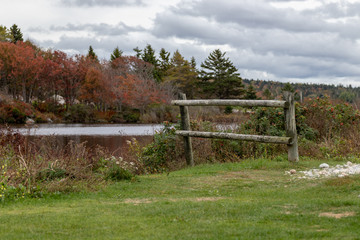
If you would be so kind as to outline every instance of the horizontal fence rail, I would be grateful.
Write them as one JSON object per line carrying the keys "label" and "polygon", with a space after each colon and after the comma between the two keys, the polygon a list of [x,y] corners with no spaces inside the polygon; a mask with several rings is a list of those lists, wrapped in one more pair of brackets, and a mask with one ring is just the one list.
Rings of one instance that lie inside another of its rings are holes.
{"label": "horizontal fence rail", "polygon": [[268,100],[173,100],[171,103],[176,106],[232,106],[253,107],[279,107],[283,108],[287,107],[286,105],[286,101]]}
{"label": "horizontal fence rail", "polygon": [[[265,143],[286,144],[288,147],[288,160],[292,162],[297,162],[299,158],[295,118],[294,94],[289,92],[284,92],[285,101],[273,100],[240,100],[236,99],[224,100],[217,99],[207,100],[186,100],[186,94],[180,94],[179,97],[183,100],[175,100],[171,102],[174,105],[180,107],[181,121],[181,130],[174,132],[178,135],[183,136],[184,140],[185,156],[188,165],[194,165],[193,155],[192,150],[191,137],[211,138],[230,139]],[[254,107],[279,107],[284,108],[286,137],[274,136],[254,135],[240,134],[221,132],[209,132],[191,131],[190,126],[190,121],[188,109],[188,106],[231,106]]]}
{"label": "horizontal fence rail", "polygon": [[286,144],[290,144],[291,137],[287,137],[271,136],[257,135],[235,134],[236,133],[215,132],[209,132],[189,131],[179,130],[175,132],[178,135],[190,137],[212,138],[230,139],[237,140],[250,141],[266,143]]}

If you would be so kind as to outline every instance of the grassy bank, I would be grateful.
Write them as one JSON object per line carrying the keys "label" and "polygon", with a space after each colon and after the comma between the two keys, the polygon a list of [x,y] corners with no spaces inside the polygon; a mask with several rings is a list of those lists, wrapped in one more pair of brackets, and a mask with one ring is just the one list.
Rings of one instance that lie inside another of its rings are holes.
{"label": "grassy bank", "polygon": [[[357,239],[360,234],[359,224],[360,220],[360,176],[333,179],[311,180],[294,180],[283,172],[292,168],[299,170],[317,167],[320,161],[302,159],[298,165],[292,165],[286,161],[273,161],[261,159],[233,163],[202,165],[170,173],[139,176],[131,181],[124,181],[112,184],[103,190],[93,193],[78,193],[53,195],[40,199],[26,199],[0,205],[0,239],[209,239]],[[333,165],[341,162],[327,162]]]}

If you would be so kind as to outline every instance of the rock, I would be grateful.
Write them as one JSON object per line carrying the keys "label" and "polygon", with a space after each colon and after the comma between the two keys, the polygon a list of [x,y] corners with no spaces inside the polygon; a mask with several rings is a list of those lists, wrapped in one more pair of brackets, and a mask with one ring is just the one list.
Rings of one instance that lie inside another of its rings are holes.
{"label": "rock", "polygon": [[49,123],[53,123],[52,119],[51,118],[47,118],[47,122]]}
{"label": "rock", "polygon": [[26,119],[26,124],[31,125],[35,123],[35,121],[33,119],[29,118]]}
{"label": "rock", "polygon": [[295,169],[291,169],[290,172],[290,174],[295,174],[296,172],[296,170]]}
{"label": "rock", "polygon": [[329,165],[327,163],[324,163],[320,164],[319,168],[329,168]]}

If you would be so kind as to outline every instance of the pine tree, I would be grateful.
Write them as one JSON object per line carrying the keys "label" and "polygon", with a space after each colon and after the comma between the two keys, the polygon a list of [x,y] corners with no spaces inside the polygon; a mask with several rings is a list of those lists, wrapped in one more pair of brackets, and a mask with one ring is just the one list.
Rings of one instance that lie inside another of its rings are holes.
{"label": "pine tree", "polygon": [[116,47],[113,51],[113,52],[110,57],[111,62],[112,62],[116,59],[122,56],[123,52],[122,50],[119,50],[119,47]]}
{"label": "pine tree", "polygon": [[140,47],[136,47],[133,49],[136,53],[136,57],[140,59],[142,54],[141,55],[142,50],[140,49],[138,48]]}
{"label": "pine tree", "polygon": [[161,82],[161,73],[159,69],[159,62],[155,55],[155,51],[149,43],[144,49],[142,54],[141,56],[142,60],[151,64],[154,66],[153,74],[154,78],[157,82]]}
{"label": "pine tree", "polygon": [[12,36],[10,32],[7,28],[6,26],[0,25],[0,42],[12,42]]}
{"label": "pine tree", "polygon": [[272,95],[269,89],[267,87],[264,91],[263,95],[264,95],[267,100],[269,100],[273,99]]}
{"label": "pine tree", "polygon": [[201,85],[204,91],[209,97],[214,96],[221,99],[238,98],[242,97],[244,93],[244,86],[241,79],[237,69],[229,59],[225,57],[226,52],[222,53],[218,48],[211,53],[208,57],[201,65],[202,70],[200,71],[201,81]]}
{"label": "pine tree", "polygon": [[98,61],[98,58],[93,49],[91,45],[90,44],[87,57],[89,57],[89,58],[94,60],[97,61]]}
{"label": "pine tree", "polygon": [[254,86],[252,84],[251,82],[246,91],[245,98],[246,99],[250,99],[254,100],[257,99],[256,92]]}
{"label": "pine tree", "polygon": [[170,53],[168,52],[163,48],[160,51],[159,55],[160,57],[160,70],[164,73],[169,69],[171,65],[170,62]]}
{"label": "pine tree", "polygon": [[23,41],[23,34],[21,32],[20,28],[15,24],[10,28],[10,32],[12,37],[12,42],[15,43],[19,41]]}
{"label": "pine tree", "polygon": [[149,43],[144,49],[142,55],[141,54],[142,60],[144,60],[146,62],[151,63],[154,67],[158,66],[158,61],[155,55],[155,51]]}
{"label": "pine tree", "polygon": [[164,82],[171,82],[173,86],[174,86],[180,91],[186,94],[188,98],[193,98],[196,90],[196,85],[197,75],[196,71],[187,60],[186,61],[177,49],[176,51],[171,59],[171,66],[166,73],[166,77],[164,78]]}
{"label": "pine tree", "polygon": [[191,66],[195,69],[196,69],[196,62],[195,57],[192,56],[190,63]]}
{"label": "pine tree", "polygon": [[282,89],[282,92],[288,91],[291,92],[295,92],[295,90],[292,85],[288,82],[289,83],[286,83]]}

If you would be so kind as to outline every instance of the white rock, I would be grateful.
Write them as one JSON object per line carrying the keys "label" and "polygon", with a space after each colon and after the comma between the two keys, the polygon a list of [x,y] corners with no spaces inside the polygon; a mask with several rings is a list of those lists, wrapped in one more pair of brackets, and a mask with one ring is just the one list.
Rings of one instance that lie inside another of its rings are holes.
{"label": "white rock", "polygon": [[320,164],[319,168],[329,168],[329,165],[327,163],[324,163]]}
{"label": "white rock", "polygon": [[33,119],[29,118],[26,119],[26,124],[27,124],[31,125],[35,123],[35,121]]}
{"label": "white rock", "polygon": [[295,174],[296,172],[296,170],[295,169],[291,169],[290,172],[290,174]]}

